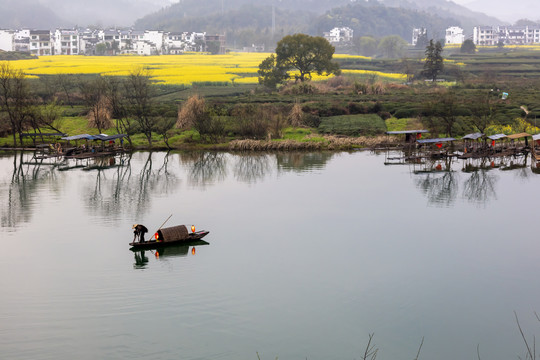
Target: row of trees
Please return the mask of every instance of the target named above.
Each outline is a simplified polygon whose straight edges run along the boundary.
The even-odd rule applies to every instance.
[[[148,69],[139,68],[134,70],[125,78],[96,76],[90,80],[79,80],[74,84],[61,75],[58,80],[69,103],[72,97],[79,97],[85,105],[90,126],[97,128],[100,133],[114,126],[118,133],[127,134],[130,142],[130,136],[138,132],[143,133],[152,146],[152,132],[163,133],[174,126],[177,118],[169,119],[159,116],[154,99],[154,88],[150,79],[150,74]],[[60,132],[58,120],[61,116],[61,108],[55,100],[48,102],[33,92],[24,73],[11,67],[9,63],[1,63],[0,68],[0,127],[9,129],[13,136],[13,143],[17,146],[17,136],[21,146],[23,143],[23,133],[32,132],[36,135],[42,134],[42,130],[50,130]]]
[[[62,75],[36,80],[28,80],[22,71],[14,69],[7,63],[0,65],[0,128],[13,135],[13,146],[23,145],[23,134],[32,133],[36,136],[43,135],[51,130],[62,134],[62,112],[69,111],[67,105],[82,104],[90,127],[96,128],[100,134],[113,127],[119,133],[126,134],[128,142],[132,145],[132,135],[143,134],[151,147],[155,136],[160,134],[166,146],[170,148],[170,136],[191,128],[198,132],[202,140],[216,143],[229,134],[245,138],[257,139],[281,136],[281,131],[285,126],[302,124],[304,115],[299,104],[287,108],[271,105],[238,104],[233,106],[208,105],[204,98],[194,94],[179,108],[172,104],[163,104],[156,101],[156,87],[151,83],[149,70],[141,68],[133,70],[127,77],[107,76],[97,76],[89,78],[70,77]],[[29,81],[42,85],[39,95]],[[60,106],[63,97],[66,105]]]

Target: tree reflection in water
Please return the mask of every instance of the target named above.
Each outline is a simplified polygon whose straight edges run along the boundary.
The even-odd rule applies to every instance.
[[[5,196],[3,189],[0,197],[4,200],[1,208],[0,219],[2,227],[14,228],[23,222],[30,222],[32,215],[32,209],[38,198],[38,193],[43,184],[49,183],[53,185],[47,189],[52,192],[58,192],[61,190],[55,169],[61,162],[51,161],[43,159],[33,159],[32,154],[20,152],[13,155],[13,168],[10,181],[5,191]]]
[[[498,177],[489,170],[483,169],[478,169],[470,174],[469,178],[464,182],[463,197],[469,200],[469,201],[484,205],[491,199],[496,199],[496,193],[495,184],[498,179]]]
[[[254,183],[259,180],[263,180],[267,175],[271,173],[273,168],[270,155],[264,154],[259,154],[253,155],[247,154],[239,154],[235,163],[233,172],[236,180],[248,183]]]
[[[180,156],[181,163],[192,165],[189,171],[189,183],[194,186],[204,188],[208,185],[222,181],[227,177],[227,163],[225,154],[216,152],[198,152],[196,153],[182,153]]]
[[[415,181],[417,187],[427,196],[429,204],[441,206],[450,206],[455,202],[458,186],[457,176],[455,172],[451,171],[445,171],[443,172],[418,174],[420,175]]]
[[[489,158],[481,158],[477,159],[467,159],[463,161],[462,171],[471,175],[464,181],[463,196],[464,198],[472,202],[479,204],[484,205],[489,201],[497,198],[495,185],[499,177],[493,172],[494,168],[494,164]]]
[[[97,169],[95,185],[87,190],[85,198],[88,204],[87,209],[94,214],[112,219],[122,212],[130,211],[130,216],[136,218],[141,217],[149,206],[154,193],[167,194],[175,190],[178,179],[174,173],[168,171],[169,153],[165,154],[160,168],[154,170],[154,159],[155,153],[149,152],[141,169],[138,173],[134,174],[131,166],[132,154],[127,154],[119,159],[114,175],[104,169]]]
[[[292,171],[299,172],[310,171],[316,169],[323,169],[327,164],[337,153],[333,152],[315,152],[311,153],[301,152],[281,152],[276,154],[276,156],[278,171]]]
[[[413,164],[414,173],[416,174],[415,183],[418,188],[427,196],[429,204],[439,206],[450,206],[456,201],[458,187],[458,181],[456,173],[452,169],[453,159],[449,157],[437,160],[426,158],[419,164]]]

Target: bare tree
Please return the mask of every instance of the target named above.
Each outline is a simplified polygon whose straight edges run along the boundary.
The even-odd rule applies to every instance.
[[[128,142],[132,145],[131,135],[135,135],[136,131],[134,123],[129,115],[125,94],[125,87],[124,80],[115,76],[109,76],[105,78],[106,88],[106,94],[111,110],[111,115],[114,120],[116,130],[120,134],[126,134]]]
[[[496,101],[497,97],[493,97],[492,92],[487,92],[483,93],[477,93],[472,97],[470,106],[469,107],[472,115],[470,119],[470,123],[481,133],[485,133],[485,130],[493,121],[497,111],[497,105]]]
[[[96,127],[101,134],[104,129],[108,128],[112,125],[111,120],[111,112],[109,104],[106,97],[107,89],[105,80],[100,75],[93,80],[79,83],[79,88],[83,97],[88,113],[88,118],[90,122],[90,125]]]
[[[13,136],[13,142],[16,146],[16,135],[19,135],[20,144],[22,145],[22,136],[25,119],[27,119],[31,108],[32,98],[24,73],[20,70],[13,69],[9,63],[5,62],[0,65],[0,111],[6,112],[7,116],[1,118],[8,118]]]
[[[156,122],[155,131],[160,135],[162,135],[164,143],[170,151],[172,149],[169,143],[169,139],[171,132],[171,131],[174,127],[176,122],[176,119],[171,117],[157,117]]]
[[[155,129],[156,123],[156,117],[153,116],[154,105],[152,100],[153,92],[152,86],[150,78],[151,73],[148,68],[138,68],[132,71],[131,71],[125,83],[126,97],[128,104],[128,112],[138,124],[141,131],[146,137],[150,146],[152,146],[152,133]]]

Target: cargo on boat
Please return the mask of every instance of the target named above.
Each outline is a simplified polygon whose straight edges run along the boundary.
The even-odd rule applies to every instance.
[[[200,231],[194,231],[194,227],[192,227],[192,232],[188,232],[186,225],[175,226],[166,228],[162,228],[156,231],[154,235],[150,240],[146,241],[128,243],[135,249],[151,249],[171,245],[193,242],[194,241],[199,240],[206,236],[209,232],[204,230]]]

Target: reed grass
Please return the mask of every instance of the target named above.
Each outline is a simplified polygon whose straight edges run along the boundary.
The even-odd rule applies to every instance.
[[[396,139],[384,136],[366,137],[362,136],[358,137],[343,137],[328,135],[321,137],[308,137],[306,141],[290,140],[277,140],[273,141],[265,140],[253,140],[249,139],[243,140],[234,140],[229,143],[228,149],[231,151],[282,151],[303,150],[307,151],[330,150],[347,150],[363,148],[375,148],[379,147],[383,144],[396,142]]]

